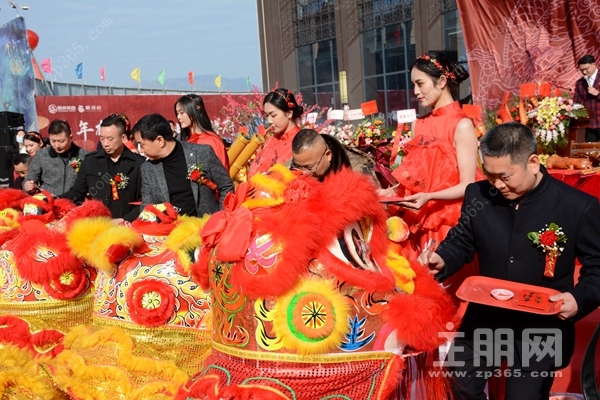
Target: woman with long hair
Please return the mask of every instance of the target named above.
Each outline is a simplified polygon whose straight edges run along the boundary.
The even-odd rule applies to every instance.
[[[229,163],[223,140],[214,132],[203,101],[200,96],[193,94],[190,94],[180,97],[174,106],[176,117],[181,127],[181,133],[180,140],[198,144],[210,145],[225,168],[229,171]]]
[[[286,89],[278,88],[268,93],[265,97],[263,103],[263,109],[269,124],[269,131],[273,134],[267,140],[250,167],[249,176],[259,173],[265,172],[272,166],[278,163],[290,165],[292,157],[292,142],[295,136],[300,130],[297,125],[303,113],[303,107],[298,104],[292,92]]]
[[[478,141],[473,123],[461,109],[457,99],[459,86],[461,82],[468,78],[468,72],[458,64],[451,64],[447,57],[440,53],[430,52],[417,58],[411,68],[411,79],[414,85],[414,93],[422,107],[431,108],[431,113],[417,119],[413,126],[414,138],[403,147],[406,155],[402,163],[393,173],[398,182],[397,193],[388,190],[385,194],[403,197],[404,201],[399,203],[403,208],[402,216],[410,228],[409,245],[404,251],[410,256],[416,256],[435,242],[439,243],[444,239],[450,228],[458,223],[461,205],[466,186],[476,180],[485,178],[477,166],[478,152]]]

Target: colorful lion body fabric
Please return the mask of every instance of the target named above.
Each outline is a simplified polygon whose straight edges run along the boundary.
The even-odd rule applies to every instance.
[[[97,272],[70,250],[66,243],[66,237],[75,221],[84,217],[110,215],[110,211],[99,202],[87,202],[77,208],[69,200],[55,200],[47,193],[31,197],[9,190],[2,190],[0,194],[0,213],[2,220],[0,258],[0,397],[11,399],[56,399],[63,398],[53,385],[42,365],[51,361],[62,352],[64,335],[73,327],[91,322],[93,295],[93,281]]]
[[[201,370],[179,390],[177,399],[315,399],[338,398],[363,399],[388,399],[398,384],[406,355],[435,349],[443,340],[437,332],[446,331],[448,322],[456,323],[452,302],[421,266],[410,265],[397,246],[388,241],[385,213],[369,180],[348,170],[329,175],[322,184],[311,178],[296,175],[281,166],[275,166],[266,174],[254,176],[250,182],[239,186],[235,196],[226,197],[224,210],[213,215],[202,231],[203,247],[199,261],[193,267],[213,296],[212,351]]]
[[[75,225],[68,238],[72,250],[98,269],[94,295],[92,324],[79,326],[71,330],[64,338],[64,350],[47,366],[54,383],[73,399],[172,399],[179,386],[187,381],[191,373],[201,368],[210,348],[210,299],[190,275],[189,268],[194,252],[200,245],[199,231],[204,221],[198,218],[179,217],[170,204],[156,206],[150,205],[131,226],[116,225],[101,218],[82,220]]]

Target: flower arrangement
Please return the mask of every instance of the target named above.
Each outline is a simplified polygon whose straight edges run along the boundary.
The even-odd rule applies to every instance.
[[[205,173],[202,169],[202,164],[197,165],[192,165],[188,167],[188,174],[187,178],[193,182],[195,182],[199,185],[205,185],[214,191],[217,190],[217,186],[214,182],[210,180],[205,177]]]
[[[535,95],[536,84],[526,84],[522,86],[529,86],[529,92],[520,96],[514,96],[510,100],[508,92],[498,110],[487,110],[487,117],[486,128],[490,128],[495,125],[510,121],[515,121],[529,126],[537,137],[539,149],[545,154],[554,154],[556,150],[568,144],[568,130],[571,119],[583,118],[588,116],[588,112],[582,104],[576,103],[565,94],[560,94],[559,90],[555,90],[554,95]]]
[[[69,166],[75,170],[77,172],[79,171],[82,162],[80,157],[74,157],[69,160]]]
[[[129,182],[129,177],[122,173],[117,173],[114,177],[110,179],[109,183],[111,187],[112,196],[113,200],[119,200],[120,196],[119,195],[118,190],[123,190],[128,186]]]
[[[564,249],[563,247],[559,247],[559,244],[567,242],[567,238],[561,227],[554,223],[550,223],[546,228],[537,232],[530,232],[526,235],[532,242],[542,249],[545,254],[545,263],[544,276],[549,277],[554,277],[554,272],[556,261],[558,257]]]
[[[545,97],[540,100],[537,106],[528,111],[527,115],[528,119],[532,121],[531,126],[538,139],[538,144],[544,149],[544,153],[550,154],[555,152],[556,148],[568,145],[567,133],[571,118],[587,117],[588,113],[584,106],[578,103],[574,103],[573,100],[562,96],[557,97]]]
[[[340,142],[345,145],[350,145],[354,144],[354,139],[355,129],[352,124],[344,124],[340,122],[339,123],[328,125],[320,129],[320,134],[328,134],[335,137]]]

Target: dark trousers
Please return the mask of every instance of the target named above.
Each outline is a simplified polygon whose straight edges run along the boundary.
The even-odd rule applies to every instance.
[[[520,361],[516,356],[514,365],[505,369],[495,366],[486,366],[486,359],[482,358],[479,366],[474,366],[474,358],[479,356],[474,354],[472,341],[458,337],[452,346],[463,346],[463,351],[454,351],[454,360],[464,362],[464,366],[458,367],[449,366],[453,373],[452,380],[452,391],[456,400],[487,400],[484,390],[486,383],[491,376],[506,376],[506,395],[505,400],[548,400],[554,377],[554,371],[523,371],[520,365]]]
[[[585,139],[586,142],[596,142],[600,141],[600,128],[586,128]]]

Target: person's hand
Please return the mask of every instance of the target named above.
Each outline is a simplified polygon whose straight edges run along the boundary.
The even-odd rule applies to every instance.
[[[596,89],[592,86],[588,86],[588,93],[594,96],[598,96],[598,95],[600,92],[600,91]]]
[[[429,269],[429,274],[433,275],[437,275],[445,266],[444,260],[436,253],[430,250],[426,250],[416,259],[421,264],[425,266]]]
[[[429,193],[417,193],[415,194],[404,197],[405,201],[398,203],[402,206],[406,208],[417,210],[421,209],[426,202],[429,201]]]
[[[124,219],[122,218],[116,218],[112,220],[112,223],[115,225],[122,225],[124,223]]]
[[[32,194],[33,194],[39,189],[37,185],[33,180],[29,180],[24,183],[24,188],[27,193]]]
[[[565,320],[571,318],[576,315],[578,310],[578,306],[576,301],[572,294],[567,292],[557,294],[549,297],[549,301],[556,302],[560,300],[563,300],[559,313],[557,314],[558,318]]]
[[[396,195],[396,188],[394,187],[389,187],[385,189],[380,188],[376,190],[377,195],[380,197],[392,197]]]

